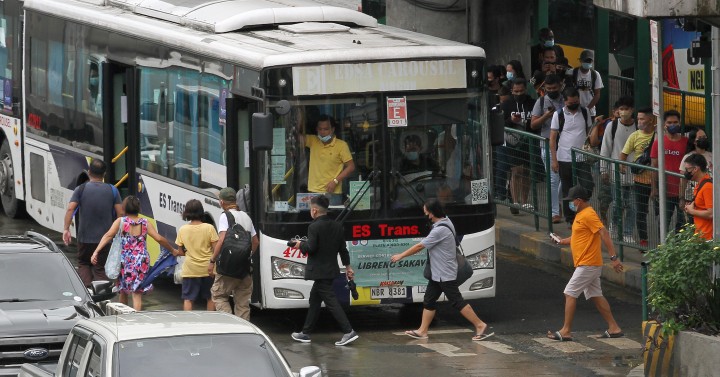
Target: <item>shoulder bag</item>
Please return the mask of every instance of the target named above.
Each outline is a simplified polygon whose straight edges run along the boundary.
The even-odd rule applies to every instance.
[[[470,263],[465,256],[459,243],[456,238],[455,233],[447,224],[441,223],[437,226],[442,226],[448,228],[451,232],[456,245],[456,258],[458,266],[456,280],[459,286],[466,281],[473,275],[473,269]],[[427,280],[431,280],[431,269],[430,264],[429,253],[428,251],[427,257],[427,261],[423,275]]]
[[[105,272],[107,276],[111,279],[116,279],[119,275],[121,264],[122,238],[121,234],[123,226],[123,218],[121,218],[119,228],[117,233],[113,239],[108,255],[105,265]]]

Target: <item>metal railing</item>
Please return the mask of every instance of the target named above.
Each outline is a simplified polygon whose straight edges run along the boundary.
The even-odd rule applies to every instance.
[[[550,162],[550,154],[543,154],[542,151],[549,151],[549,140],[534,134],[514,129],[505,128],[505,145],[493,148],[493,183],[494,203],[509,207],[512,213],[517,214],[524,212],[534,216],[536,230],[540,230],[540,219],[546,220],[549,231],[552,232],[552,222],[550,174],[548,169]]]

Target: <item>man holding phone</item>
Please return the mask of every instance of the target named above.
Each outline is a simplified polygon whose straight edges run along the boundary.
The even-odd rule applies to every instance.
[[[564,106],[563,99],[560,92],[562,82],[560,77],[556,75],[548,75],[545,79],[544,87],[545,89],[545,95],[541,97],[536,101],[531,114],[531,121],[530,125],[532,130],[540,130],[540,135],[545,138],[549,138],[552,116],[556,111]],[[543,142],[540,147],[542,160],[546,163],[545,169],[550,171],[550,176],[552,203],[552,219],[553,223],[558,223],[562,222],[559,202],[560,180],[559,173],[551,170],[547,164],[549,151],[545,150]]]

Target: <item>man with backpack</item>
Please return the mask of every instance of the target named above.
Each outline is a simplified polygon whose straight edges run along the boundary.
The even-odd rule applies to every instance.
[[[632,178],[629,173],[620,171],[619,190],[616,182],[615,165],[606,161],[600,161],[601,183],[604,187],[610,186],[614,203],[612,221],[609,225],[611,237],[616,236],[613,229],[619,224],[624,210],[623,225],[623,236],[622,240],[626,243],[635,244],[633,234],[635,222],[635,207],[632,199]],[[630,96],[623,96],[618,100],[617,105],[619,117],[614,119],[605,129],[600,152],[601,156],[615,160],[619,159],[626,142],[632,133],[639,129],[633,117],[634,99]]]
[[[259,240],[251,219],[245,212],[239,210],[236,201],[236,192],[233,188],[227,187],[219,191],[220,205],[224,212],[218,217],[218,239],[207,271],[215,277],[211,291],[212,299],[217,310],[229,313],[233,313],[228,299],[233,295],[234,307],[234,314],[246,320],[250,320],[250,309],[249,305],[253,286],[251,256],[257,251]]]
[[[596,116],[596,106],[600,99],[601,90],[604,86],[600,75],[597,71],[593,69],[594,53],[590,50],[583,50],[579,58],[581,65],[573,69],[571,82],[578,90],[580,94],[580,105],[587,108],[591,116]]]
[[[641,165],[649,166],[651,164],[650,151],[655,138],[655,126],[656,120],[651,108],[645,108],[638,111],[637,118],[637,124],[638,130],[632,133],[628,138],[619,157],[620,161],[629,161]],[[639,241],[639,246],[644,250],[648,248],[648,238],[647,221],[652,178],[652,171],[645,169],[636,168],[630,169],[633,177],[634,200]],[[627,168],[621,164],[620,169],[622,173],[626,173]]]

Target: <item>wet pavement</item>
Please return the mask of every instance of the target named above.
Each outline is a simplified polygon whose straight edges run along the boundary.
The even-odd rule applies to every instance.
[[[341,335],[331,316],[324,312],[310,344],[295,343],[289,334],[302,328],[305,310],[253,310],[252,321],[270,336],[283,353],[295,372],[307,365],[319,365],[326,376],[373,376],[382,375],[405,376],[515,376],[519,375],[558,376],[626,375],[642,361],[640,325],[641,318],[640,297],[635,293],[603,282],[603,288],[617,320],[624,330],[627,337],[618,339],[596,339],[605,329],[605,324],[591,303],[579,299],[574,326],[574,342],[557,342],[544,339],[546,330],[558,330],[562,326],[564,300],[562,291],[571,273],[569,269],[522,256],[498,246],[497,296],[491,299],[471,300],[471,304],[496,335],[485,342],[471,342],[472,330],[468,323],[449,305],[441,304],[427,340],[415,340],[401,334],[405,330],[414,329],[419,325],[421,310],[419,306],[392,305],[348,308],[348,317],[361,338],[347,347],[337,347],[333,344]],[[169,281],[159,281],[154,291],[144,297],[145,310],[181,310],[180,287]],[[49,236],[74,260],[76,255],[75,246],[63,247],[59,233],[46,230],[30,220],[11,220],[0,214],[0,234],[15,234],[33,230]]]

